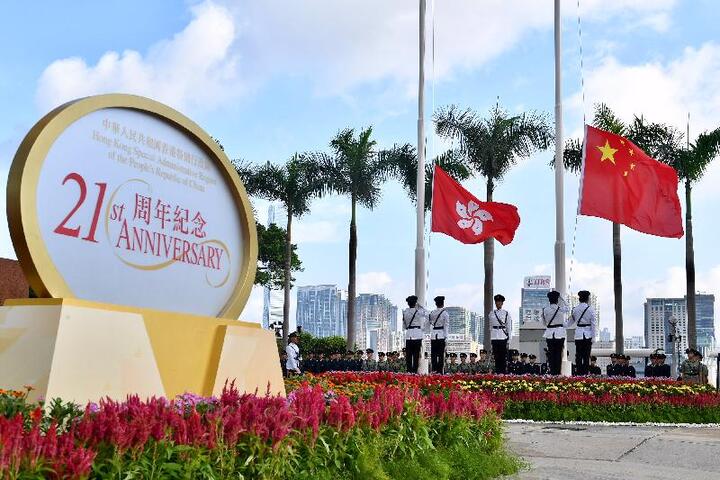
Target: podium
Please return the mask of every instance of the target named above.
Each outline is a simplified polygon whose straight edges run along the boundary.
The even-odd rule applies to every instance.
[[[233,382],[240,392],[286,394],[274,335],[256,324],[233,320],[105,304],[71,298],[39,299],[7,300],[0,310],[0,384],[1,388],[22,390],[26,385],[33,387],[30,400],[59,398],[81,404],[107,397],[120,401],[132,393],[142,398],[160,395],[169,398],[187,392],[207,396],[220,394],[226,382]]]

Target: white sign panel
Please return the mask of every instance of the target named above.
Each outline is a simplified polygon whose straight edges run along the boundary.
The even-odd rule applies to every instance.
[[[551,281],[551,276],[547,275],[540,276],[525,276],[523,286],[526,289],[548,289],[552,288]]]
[[[239,205],[237,187],[227,178],[223,163],[210,155],[198,140],[166,118],[138,109],[116,107],[95,109],[73,121],[54,139],[42,161],[34,192],[37,226],[49,262],[74,297],[100,302],[211,316],[221,316],[237,292],[247,272],[249,234],[246,219]]]

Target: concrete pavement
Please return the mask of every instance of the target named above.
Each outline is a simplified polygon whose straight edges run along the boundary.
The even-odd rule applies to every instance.
[[[663,427],[551,424],[523,424],[505,423],[510,449],[530,463],[530,469],[511,478],[526,480],[552,479],[565,480],[581,479],[588,480],[629,479],[636,480],[651,479],[655,480],[702,479],[719,478],[720,472],[720,428]]]

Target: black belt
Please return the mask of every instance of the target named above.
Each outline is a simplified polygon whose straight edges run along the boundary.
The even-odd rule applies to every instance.
[[[577,327],[591,327],[591,325],[589,324],[577,324]]]
[[[444,330],[444,327],[433,327],[433,330]]]
[[[503,329],[503,330],[507,327],[498,326],[494,326],[491,328],[496,329]]]
[[[545,328],[557,328],[564,327],[563,323],[558,325],[549,325]]]
[[[407,330],[412,329],[419,329],[422,327],[418,326],[410,326],[406,328]]]

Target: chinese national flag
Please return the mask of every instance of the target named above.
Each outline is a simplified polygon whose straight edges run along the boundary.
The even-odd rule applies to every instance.
[[[521,221],[516,207],[508,204],[492,202],[482,202],[465,189],[436,164],[434,171],[431,217],[431,231],[444,233],[465,244],[473,244],[480,243],[489,238],[494,237],[504,245],[510,244]]]
[[[664,237],[681,238],[683,234],[681,208],[677,193],[678,177],[674,169],[651,158],[626,138],[586,125],[584,149],[584,161],[581,192],[580,214],[599,217],[619,223],[641,232]]]

